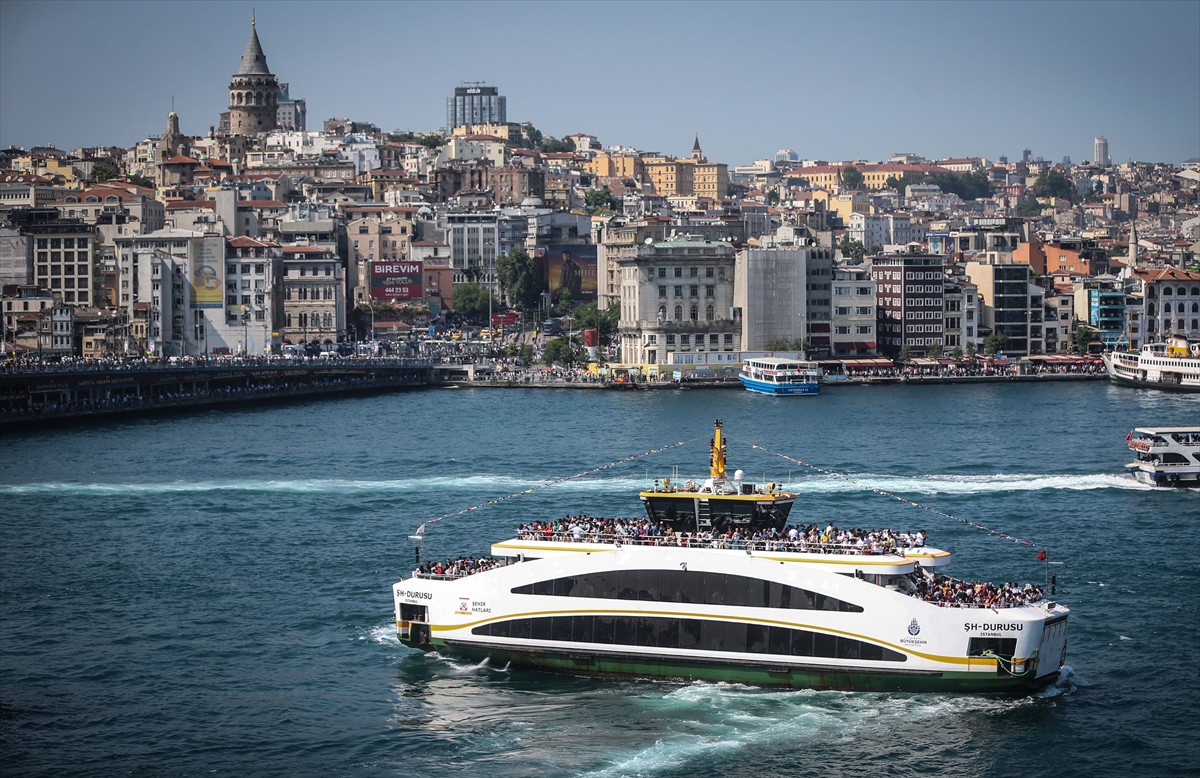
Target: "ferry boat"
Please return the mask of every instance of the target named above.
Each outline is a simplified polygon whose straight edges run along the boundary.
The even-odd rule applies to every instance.
[[[749,391],[772,395],[818,395],[821,370],[818,364],[801,360],[769,357],[767,358],[751,358],[744,361],[739,377],[744,387]]]
[[[1200,487],[1200,427],[1181,427],[1171,428],[1145,427],[1133,429],[1127,437],[1128,448],[1135,452],[1135,460],[1126,465],[1126,471],[1130,473],[1139,481],[1153,486],[1195,488]]]
[[[957,581],[942,574],[950,552],[925,545],[923,533],[846,533],[830,526],[786,527],[796,495],[775,484],[755,484],[725,470],[726,442],[718,419],[711,449],[710,477],[677,490],[669,478],[640,493],[647,516],[628,520],[573,516],[561,521],[521,526],[516,536],[492,545],[490,558],[424,565],[392,588],[399,641],[420,650],[570,674],[621,677],[650,677],[804,688],[881,691],[1025,692],[1055,681],[1066,657],[1068,608],[1046,599],[1036,587],[1002,587]]]
[[[1200,340],[1190,339],[1174,336],[1164,342],[1144,345],[1139,352],[1123,351],[1110,351],[1103,356],[1108,376],[1111,382],[1126,385],[1189,392],[1200,392]]]

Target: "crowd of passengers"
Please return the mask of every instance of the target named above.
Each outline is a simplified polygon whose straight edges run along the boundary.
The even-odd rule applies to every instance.
[[[583,515],[569,515],[557,521],[524,523],[516,529],[520,539],[565,542],[626,543],[649,545],[726,549],[749,549],[776,552],[806,552],[852,554],[888,554],[903,549],[924,547],[926,540],[926,531],[900,532],[891,529],[873,530],[836,528],[832,523],[823,528],[816,524],[804,526],[790,525],[782,531],[774,529],[751,531],[745,528],[727,526],[696,532],[677,532],[669,526],[659,524],[648,518],[605,518]]]
[[[456,559],[441,561],[428,561],[421,565],[416,572],[420,575],[433,576],[460,577],[496,568],[507,564],[506,560],[489,557],[471,558],[463,556]]]
[[[1039,601],[1043,596],[1042,589],[1029,583],[1023,585],[1007,582],[998,585],[993,583],[957,580],[943,575],[920,570],[918,565],[918,570],[908,575],[914,587],[910,594],[928,602],[951,607],[978,607],[1001,608],[1021,606]]]

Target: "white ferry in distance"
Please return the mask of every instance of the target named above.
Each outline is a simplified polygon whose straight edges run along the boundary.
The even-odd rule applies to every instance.
[[[425,565],[392,586],[398,639],[416,649],[570,674],[623,677],[652,677],[802,688],[884,691],[1025,692],[1055,681],[1066,658],[1068,608],[1045,599],[1037,588],[958,581],[941,574],[950,553],[923,545],[924,533],[840,531],[822,521],[804,528],[785,526],[796,495],[773,484],[753,484],[725,471],[725,444],[719,419],[712,445],[709,479],[676,489],[667,478],[641,494],[647,516],[635,519],[603,519],[583,515],[521,526],[516,536],[492,545],[490,557]]]
[[[745,359],[739,377],[744,387],[749,391],[772,395],[818,395],[821,370],[817,363],[794,359],[766,357]]]
[[[1135,460],[1126,465],[1126,471],[1132,474],[1138,481],[1154,486],[1192,488],[1200,487],[1200,427],[1185,427],[1167,428],[1145,427],[1132,430],[1127,437],[1128,448],[1135,452]]]
[[[1113,351],[1104,354],[1103,358],[1110,381],[1125,385],[1188,392],[1200,392],[1200,341],[1176,336],[1172,336],[1166,342],[1143,345],[1139,352]]]

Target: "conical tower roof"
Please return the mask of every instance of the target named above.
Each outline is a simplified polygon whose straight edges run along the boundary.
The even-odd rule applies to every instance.
[[[237,75],[271,75],[256,31],[255,20],[252,15],[252,23],[250,35],[243,54]]]

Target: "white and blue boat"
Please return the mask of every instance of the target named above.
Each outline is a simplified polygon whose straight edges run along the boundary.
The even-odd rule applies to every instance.
[[[816,363],[794,359],[770,357],[745,359],[739,378],[748,391],[772,395],[814,395],[818,393],[821,369]]]

